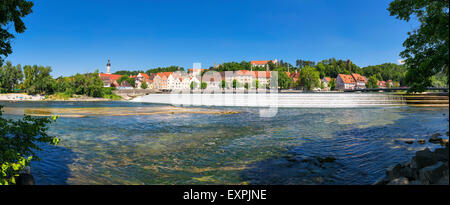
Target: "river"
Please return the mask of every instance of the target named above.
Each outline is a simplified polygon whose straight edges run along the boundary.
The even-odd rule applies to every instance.
[[[73,184],[371,184],[384,175],[384,171],[387,167],[410,159],[416,151],[428,147],[433,149],[442,146],[428,143],[421,145],[416,142],[407,145],[406,140],[428,139],[433,133],[441,133],[448,139],[445,134],[448,130],[449,108],[417,108],[405,106],[385,106],[354,108],[278,108],[275,117],[260,117],[259,108],[251,107],[199,107],[203,110],[213,110],[205,113],[163,111],[171,108],[165,105],[136,102],[26,102],[16,103],[0,102],[5,108],[4,117],[19,119],[29,109],[54,109],[49,112],[64,112],[72,114],[60,118],[51,126],[49,133],[60,138],[61,142],[57,146],[41,145],[45,149],[38,153],[42,161],[32,163],[31,170],[38,185]],[[317,157],[324,158],[328,156],[335,158],[333,162],[320,162]],[[230,112],[232,114],[224,114],[216,111]],[[115,116],[110,113],[125,113]],[[140,109],[142,114],[136,114]]]

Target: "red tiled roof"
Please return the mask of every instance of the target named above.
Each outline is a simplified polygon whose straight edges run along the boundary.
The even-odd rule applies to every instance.
[[[139,73],[140,75],[146,79],[150,79],[149,75],[148,75],[144,73]]]
[[[99,73],[99,76],[102,78],[108,78],[112,81],[114,82],[115,81],[119,79],[122,75],[111,74]]]
[[[352,75],[340,74],[339,75],[341,79],[342,79],[345,84],[352,84],[356,83],[355,80]]]
[[[263,65],[268,64],[270,60],[265,60],[267,61],[251,61],[251,64]]]
[[[162,78],[165,77],[167,78],[174,72],[160,72],[156,74]]]
[[[327,82],[331,82],[331,78],[329,77],[324,77],[324,78]]]
[[[356,80],[354,81],[361,82],[362,82],[366,83],[367,81],[365,77],[360,75],[361,74],[352,73],[352,77]]]

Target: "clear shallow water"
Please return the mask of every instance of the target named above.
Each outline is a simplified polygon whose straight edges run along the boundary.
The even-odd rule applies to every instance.
[[[320,109],[302,108],[279,108],[276,116],[272,118],[259,118],[259,108],[232,107],[234,108],[213,108],[218,110],[241,111],[237,114],[226,115],[208,114],[191,114],[187,113],[138,116],[89,116],[82,118],[61,118],[50,128],[50,133],[62,139],[58,146],[44,146],[44,151],[39,153],[43,161],[32,163],[32,172],[38,184],[239,184],[243,183],[254,184],[371,184],[384,175],[385,168],[411,158],[417,150],[427,147],[435,148],[441,146],[432,144],[406,144],[405,140],[427,139],[436,132],[443,134],[448,131],[448,108],[419,108],[403,107]],[[10,108],[45,107],[69,108],[82,107],[129,107],[134,110],[143,107],[162,107],[161,105],[119,102],[80,102],[68,103],[46,102],[10,103],[0,102],[0,104]],[[316,157],[334,156],[337,161],[330,163],[319,163]],[[21,117],[16,115],[6,114],[5,116],[15,118]]]

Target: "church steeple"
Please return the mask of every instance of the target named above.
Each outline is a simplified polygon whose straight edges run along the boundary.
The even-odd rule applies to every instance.
[[[110,74],[110,68],[111,66],[110,61],[108,58],[107,69],[107,74]]]

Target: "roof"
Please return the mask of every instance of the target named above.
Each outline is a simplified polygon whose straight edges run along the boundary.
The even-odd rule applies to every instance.
[[[146,79],[150,79],[149,75],[148,75],[144,73],[139,73],[140,75]]]
[[[255,72],[254,71],[244,70],[237,70],[235,74],[239,76],[255,76]]]
[[[362,82],[366,83],[367,81],[367,79],[363,76],[359,75],[361,74],[352,73],[352,77],[356,80],[354,81],[360,82]]]
[[[156,74],[162,78],[165,77],[167,78],[174,72],[160,72]]]
[[[99,73],[99,77],[100,76],[102,80],[108,78],[112,81],[115,81],[119,79],[122,75],[111,74]]]
[[[327,82],[331,82],[331,78],[329,77],[324,77],[324,78]]]
[[[341,74],[337,75],[340,77],[345,84],[352,84],[356,83],[356,82],[352,75]]]
[[[263,61],[251,61],[251,64],[264,65],[270,63],[268,62],[272,60],[265,60]]]

